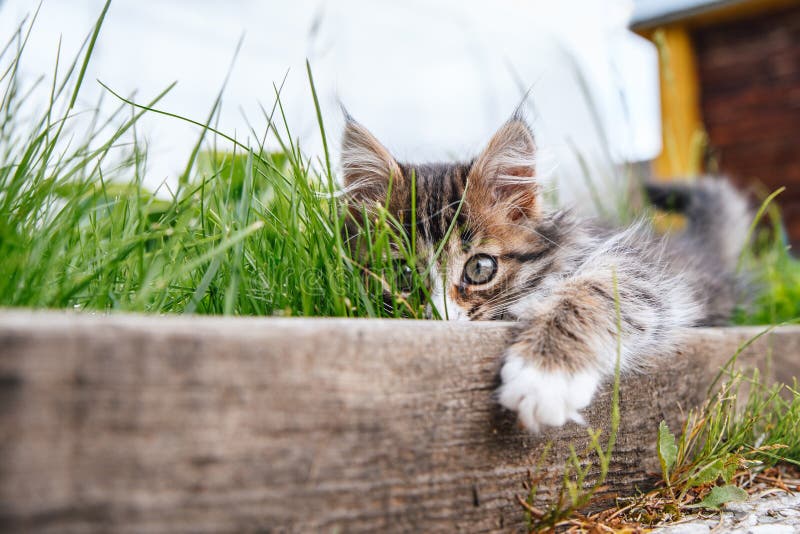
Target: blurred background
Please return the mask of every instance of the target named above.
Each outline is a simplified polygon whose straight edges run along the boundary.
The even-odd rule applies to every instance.
[[[264,109],[271,109],[278,86],[290,128],[308,156],[321,157],[322,146],[305,68],[306,58],[312,67],[334,156],[342,123],[339,100],[401,160],[447,159],[473,156],[498,126],[523,102],[540,146],[540,173],[551,179],[560,203],[576,203],[592,211],[592,196],[608,194],[634,171],[666,178],[718,171],[732,176],[740,185],[768,191],[787,185],[780,199],[791,240],[800,245],[800,161],[797,139],[800,134],[800,4],[778,0],[575,0],[556,2],[532,0],[397,2],[369,0],[311,1],[114,0],[104,24],[80,99],[83,108],[116,106],[120,103],[94,82],[96,78],[118,92],[143,103],[175,80],[179,83],[158,108],[204,122],[230,68],[217,128],[251,144],[265,131]],[[103,6],[100,0],[44,0],[23,61],[26,78],[51,74],[60,41],[62,57],[73,57]],[[146,180],[153,188],[176,177],[199,134],[196,126],[153,115],[142,122],[137,133],[149,144]],[[0,29],[8,36],[36,5],[26,0],[0,0]]]

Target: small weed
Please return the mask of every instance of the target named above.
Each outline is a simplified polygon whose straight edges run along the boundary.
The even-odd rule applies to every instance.
[[[796,380],[791,384],[768,384],[757,370],[746,372],[736,367],[737,355],[757,338],[772,330],[768,329],[741,346],[721,372],[709,393],[708,399],[700,408],[691,411],[679,435],[675,436],[663,421],[657,430],[657,453],[661,466],[661,483],[648,493],[628,498],[619,498],[614,507],[585,516],[568,505],[557,513],[561,521],[533,524],[536,530],[545,530],[561,527],[566,531],[583,532],[601,528],[635,532],[700,511],[717,511],[728,502],[745,500],[749,495],[768,487],[786,491],[796,491],[800,488],[797,473],[800,466],[800,392]]]

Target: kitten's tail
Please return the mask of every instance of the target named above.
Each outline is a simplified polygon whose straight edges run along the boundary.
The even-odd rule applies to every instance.
[[[684,235],[703,251],[721,261],[720,267],[734,269],[742,252],[747,244],[747,235],[752,218],[747,199],[727,179],[706,177],[694,182],[649,182],[644,185],[645,191],[653,205],[660,209],[686,214],[688,225]]]

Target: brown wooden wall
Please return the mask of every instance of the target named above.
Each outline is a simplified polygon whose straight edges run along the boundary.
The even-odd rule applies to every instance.
[[[770,191],[784,185],[788,188],[779,199],[796,255],[800,250],[800,6],[743,20],[694,29],[692,36],[696,50],[701,92],[701,107],[703,118],[720,171],[731,176],[736,182],[746,187],[754,182],[762,184]]]

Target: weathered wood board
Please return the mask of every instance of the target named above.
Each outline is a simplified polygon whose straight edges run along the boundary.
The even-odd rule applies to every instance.
[[[502,531],[524,527],[523,512],[516,500],[547,440],[553,440],[547,475],[555,480],[570,443],[583,447],[587,429],[573,424],[542,437],[527,436],[492,400],[499,357],[507,335],[508,324],[370,320],[167,317],[119,315],[101,316],[7,311],[0,313],[0,530],[57,532],[376,531]],[[646,375],[624,377],[621,395],[622,422],[607,493],[631,493],[656,471],[655,436],[660,419],[677,425],[684,411],[702,399],[710,380],[738,345],[760,329],[698,330],[682,351]],[[800,329],[786,328],[764,337],[742,357],[753,361],[772,347],[774,369],[799,375]],[[607,425],[610,395],[607,387],[586,416],[595,429]]]

